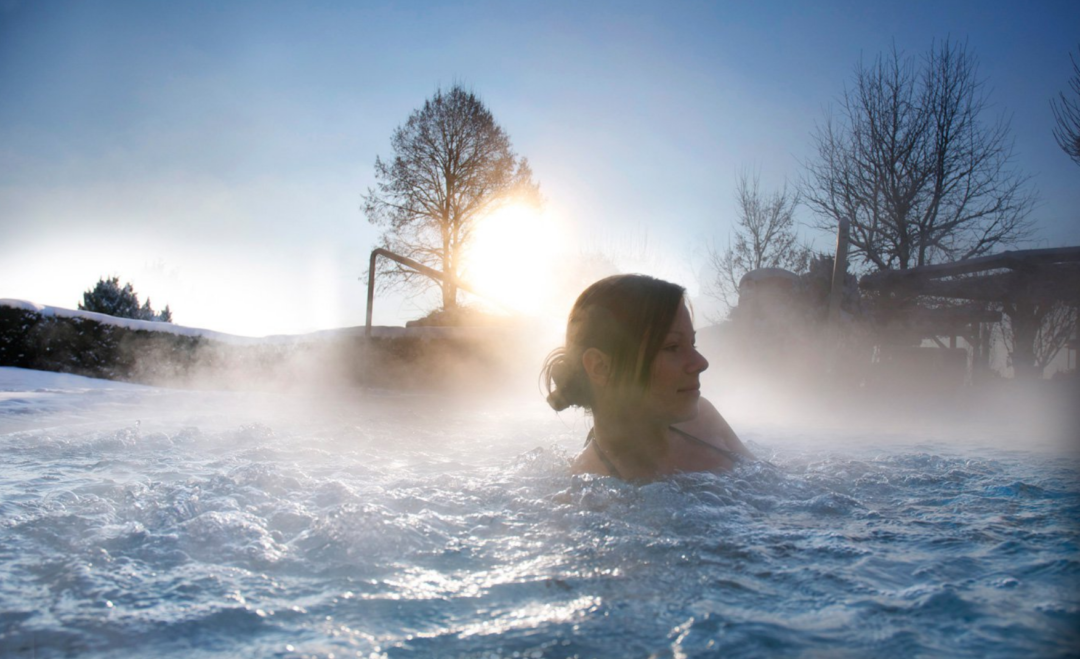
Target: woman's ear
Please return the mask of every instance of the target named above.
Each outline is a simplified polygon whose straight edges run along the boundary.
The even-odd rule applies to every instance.
[[[583,367],[587,376],[592,384],[599,386],[604,386],[609,382],[611,365],[609,356],[596,348],[590,348],[585,350],[582,356]]]

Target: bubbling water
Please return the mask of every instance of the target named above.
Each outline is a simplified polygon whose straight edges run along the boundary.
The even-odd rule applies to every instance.
[[[344,406],[275,396],[150,390],[129,401],[107,393],[114,407],[95,416],[39,417],[39,428],[0,433],[5,462],[0,474],[0,652],[3,656],[558,657],[865,656],[869,655],[1070,656],[1080,639],[1080,562],[1076,557],[1080,500],[1076,462],[1044,455],[934,443],[932,437],[902,436],[878,445],[809,431],[784,434],[762,427],[739,428],[762,460],[723,474],[689,474],[647,485],[569,474],[568,465],[585,435],[580,424],[561,421],[536,404],[470,408],[444,397],[366,394]]]

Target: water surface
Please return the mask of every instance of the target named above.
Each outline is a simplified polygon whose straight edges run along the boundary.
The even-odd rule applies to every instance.
[[[79,390],[71,387],[11,393],[0,404],[0,655],[7,657],[660,657],[1075,656],[1080,643],[1080,491],[1075,460],[1045,452],[1010,451],[922,435],[877,436],[746,426],[739,428],[755,452],[769,460],[722,475],[696,474],[647,485],[568,475],[568,461],[581,445],[585,426],[532,405],[468,406],[447,398],[367,393],[359,401],[317,400],[287,395],[183,392],[124,387]]]

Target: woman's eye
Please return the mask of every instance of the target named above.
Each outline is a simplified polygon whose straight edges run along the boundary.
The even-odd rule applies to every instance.
[[[664,350],[669,351],[677,351],[679,347],[678,344],[670,344],[664,346]]]

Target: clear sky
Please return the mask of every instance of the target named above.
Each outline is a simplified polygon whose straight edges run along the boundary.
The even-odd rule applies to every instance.
[[[0,0],[0,295],[73,308],[98,277],[117,274],[157,307],[170,303],[177,323],[254,336],[363,324],[365,289],[359,278],[379,235],[359,211],[377,156],[390,157],[389,134],[440,85],[464,84],[479,94],[531,165],[567,247],[609,252],[623,269],[651,271],[699,290],[705,243],[726,240],[733,222],[735,176],[742,167],[757,168],[767,188],[796,180],[813,151],[809,134],[842,92],[857,62],[893,47],[918,55],[943,38],[965,41],[978,58],[994,112],[1011,116],[1017,167],[1030,174],[1042,200],[1033,217],[1041,229],[1031,248],[1080,244],[1080,171],[1053,141],[1049,100],[1066,87],[1080,39],[1080,2],[1059,2],[600,2],[81,2]],[[392,297],[376,300],[376,324],[399,324],[430,309],[435,300]],[[834,239],[806,230],[806,237],[824,250]]]

